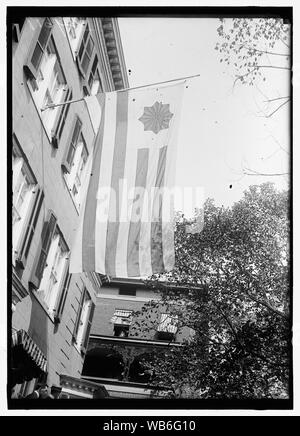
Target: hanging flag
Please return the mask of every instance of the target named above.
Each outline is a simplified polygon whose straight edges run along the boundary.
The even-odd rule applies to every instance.
[[[92,158],[89,163],[88,176],[85,183],[80,218],[80,222],[72,249],[70,264],[70,273],[93,271],[115,277],[142,277],[171,270],[174,266],[173,199],[171,191],[174,185],[176,154],[176,144],[178,133],[179,118],[185,81],[166,86],[130,90],[101,94],[85,99],[90,112],[90,117],[97,135]]]

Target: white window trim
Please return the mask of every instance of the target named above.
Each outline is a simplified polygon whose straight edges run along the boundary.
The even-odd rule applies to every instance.
[[[63,20],[67,37],[71,50],[72,56],[75,62],[79,47],[79,43],[81,39],[81,37],[85,28],[86,22],[86,20],[81,20],[78,25],[78,27],[76,30],[76,38],[72,38],[69,32],[69,21],[71,17],[64,17]]]
[[[79,322],[79,326],[76,337],[76,344],[78,351],[81,351],[85,337],[85,335],[87,328],[89,318],[92,304],[92,300],[90,294],[86,293],[82,308]]]
[[[25,230],[25,225],[28,216],[32,208],[32,200],[35,187],[36,189],[36,184],[33,179],[29,185],[29,189],[26,193],[24,201],[22,205],[22,214],[19,213],[21,211],[17,211],[20,215],[20,219],[13,224],[13,236],[12,234],[13,251],[12,262],[15,267],[15,261],[18,256],[19,246],[23,233]],[[16,161],[13,165],[13,194],[15,190],[19,179],[23,170],[27,175],[28,179],[32,179],[32,177],[29,173],[28,169],[24,160],[22,157],[16,156]],[[13,202],[13,207],[15,207],[14,200]]]
[[[62,285],[62,279],[67,266],[67,261],[69,254],[68,250],[61,252],[63,253],[62,257],[60,261],[59,268],[57,275],[57,281],[52,288],[51,291],[47,290],[50,280],[54,265],[55,257],[57,254],[59,247],[59,245],[62,241],[62,237],[59,232],[55,232],[51,242],[49,250],[46,261],[46,265],[44,269],[42,279],[37,293],[41,299],[44,307],[46,307],[48,313],[54,318],[55,312],[55,307],[58,295]]]
[[[52,135],[52,130],[60,107],[51,108],[41,112],[41,108],[43,107],[46,93],[49,88],[54,71],[55,66],[58,61],[58,59],[55,53],[50,54],[44,54],[43,57],[36,82],[37,86],[36,88],[33,86],[32,81],[28,78],[27,84],[31,94],[32,98],[43,124],[45,130],[49,140],[51,143]],[[60,86],[53,102],[55,104],[61,103],[63,99],[63,93],[66,86],[66,83]],[[49,41],[51,41],[51,37]],[[47,52],[47,46],[46,49]]]
[[[87,172],[89,155],[85,142],[79,139],[76,147],[74,155],[70,173],[64,173],[64,177],[70,194],[76,207],[77,211],[79,211],[81,202],[82,194],[82,189],[85,184],[85,180]],[[80,175],[80,188],[77,193],[75,196],[73,192],[73,187],[75,183],[76,177],[79,170],[79,166],[81,161],[82,153],[85,147],[87,154],[87,158],[82,171]]]

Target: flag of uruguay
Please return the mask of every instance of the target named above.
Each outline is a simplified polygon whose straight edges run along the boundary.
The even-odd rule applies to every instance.
[[[71,252],[70,273],[93,271],[115,277],[142,277],[171,270],[174,265],[173,201],[169,191],[174,184],[176,157],[176,146],[183,91],[185,82],[180,82],[173,85],[113,92],[87,97],[86,101],[94,128],[97,133],[93,153],[87,165],[87,174],[83,189],[83,199],[80,214],[80,222]]]

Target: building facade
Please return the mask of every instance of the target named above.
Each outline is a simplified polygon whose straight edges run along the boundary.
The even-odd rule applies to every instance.
[[[169,387],[159,388],[151,384],[149,373],[142,360],[149,361],[153,353],[164,352],[167,347],[181,347],[183,339],[188,339],[192,333],[191,329],[184,327],[178,330],[178,317],[160,302],[160,295],[154,290],[149,289],[142,281],[134,279],[111,279],[110,283],[104,283],[97,293],[95,312],[92,324],[90,338],[82,374],[82,378],[89,381],[99,383],[104,386],[112,398],[136,398],[145,399],[161,397],[168,392]]]
[[[87,96],[129,87],[117,20],[111,18],[61,17],[51,18],[19,17],[13,20],[12,35],[12,102],[13,106],[12,135],[12,169],[13,173],[12,200],[12,340],[11,387],[15,396],[25,396],[32,391],[38,380],[46,380],[48,385],[60,385],[61,376],[80,378],[88,343],[96,301],[103,279],[95,273],[83,274],[68,274],[68,264],[79,217],[83,180],[87,173],[87,161],[93,150],[96,132],[84,100],[65,105],[60,104],[72,100],[79,100]]]

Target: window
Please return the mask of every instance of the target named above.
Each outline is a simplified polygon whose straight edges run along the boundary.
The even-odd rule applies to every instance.
[[[80,40],[81,37],[85,27],[85,21],[86,21],[84,17],[65,17],[63,19],[65,26],[67,35],[71,48],[74,60],[76,57],[77,51]]]
[[[136,296],[136,288],[135,288],[131,286],[124,286],[120,287],[119,291],[119,295]]]
[[[58,303],[58,299],[65,275],[68,263],[69,251],[67,246],[57,226],[56,226],[52,234],[51,241],[49,246],[45,264],[42,274],[41,282],[37,291],[39,295],[44,302],[50,314],[55,315],[56,308]]]
[[[174,338],[177,331],[178,320],[178,316],[176,315],[171,315],[166,313],[162,313],[161,316],[160,321],[157,328],[158,336],[161,339],[172,339]]]
[[[19,260],[20,266],[24,268],[25,261],[26,261],[34,231],[41,207],[43,199],[43,194],[38,186],[35,178],[27,163],[25,156],[22,152],[15,136],[13,136],[13,195],[12,226],[13,238],[13,263]]]
[[[100,76],[98,66],[98,59],[97,55],[95,55],[92,67],[89,76],[88,83],[90,94],[91,95],[96,95],[97,93],[102,91]]]
[[[54,319],[56,323],[60,323],[64,308],[70,284],[71,278],[71,274],[67,271],[64,282],[62,287],[61,292],[58,298],[58,302],[55,311]]]
[[[116,309],[112,318],[111,321],[114,325],[114,336],[123,337],[127,337],[129,333],[129,329],[132,321],[132,310]]]
[[[55,136],[57,129],[57,123],[59,122],[58,115],[61,111],[61,107],[53,107],[41,112],[40,109],[47,105],[56,104],[60,103],[66,100],[66,94],[68,90],[65,77],[61,66],[59,57],[51,33],[53,24],[49,18],[46,18],[43,24],[37,41],[27,63],[24,68],[28,76],[28,86],[31,91],[34,102],[39,111],[46,131],[50,140],[54,138],[53,145],[57,147],[57,142]]]
[[[86,164],[88,157],[88,152],[84,138],[81,129],[82,124],[79,118],[77,118],[75,124],[70,143],[63,166],[65,173],[65,179],[70,192],[77,207],[80,208],[80,194],[82,183],[83,178],[85,173]]]
[[[29,77],[36,79],[37,77],[40,66],[43,56],[46,52],[47,45],[51,35],[53,24],[51,18],[46,18],[43,23],[36,42],[34,44],[29,56],[27,64],[24,66],[25,70]]]
[[[94,48],[94,42],[91,35],[89,28],[89,25],[87,24],[85,29],[79,50],[78,55],[78,62],[80,70],[83,76],[86,76],[88,69],[90,65]]]
[[[53,128],[52,145],[56,148],[58,148],[59,141],[61,140],[62,135],[66,122],[70,104],[65,104],[67,105],[63,105],[57,110],[59,111],[58,120],[58,121],[54,130]],[[68,88],[65,94],[65,96],[64,101],[68,101],[72,100],[73,94],[71,88]]]
[[[81,300],[79,306],[77,314],[73,336],[73,340],[78,348],[81,352],[85,353],[87,348],[89,337],[90,330],[94,313],[95,305],[92,301],[88,291],[84,288],[81,296]]]

